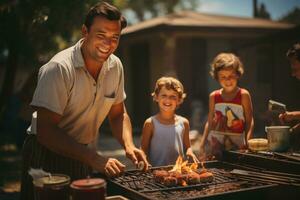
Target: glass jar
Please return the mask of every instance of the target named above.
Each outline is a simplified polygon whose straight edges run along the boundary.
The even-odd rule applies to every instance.
[[[69,200],[70,198],[69,190],[70,178],[69,176],[61,174],[52,174],[54,175],[42,177],[34,180],[33,179],[34,189],[34,199],[37,200]]]
[[[96,178],[89,178],[85,179],[82,179],[73,181],[70,187],[71,187],[71,192],[72,200],[105,200],[106,194],[106,182],[104,179]]]

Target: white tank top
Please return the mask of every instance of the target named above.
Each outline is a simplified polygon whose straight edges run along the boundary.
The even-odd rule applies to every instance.
[[[185,149],[184,148],[183,141],[184,129],[185,129],[184,125],[183,120],[180,119],[176,124],[166,125],[162,124],[157,120],[155,116],[151,117],[154,129],[152,137],[150,142],[149,155],[149,161],[152,166],[157,166],[174,165],[179,155],[184,156]]]

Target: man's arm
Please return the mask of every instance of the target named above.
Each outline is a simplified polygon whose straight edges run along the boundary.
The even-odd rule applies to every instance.
[[[144,162],[146,167],[144,168],[147,169],[148,167],[148,162],[147,162],[145,154],[140,149],[136,148],[133,142],[132,133],[132,129],[130,119],[126,111],[126,110],[125,106],[123,102],[120,103],[112,106],[109,112],[108,117],[113,134],[118,140],[119,142],[124,148],[126,152],[126,156],[132,160],[135,165],[137,165],[139,161],[143,161]]]
[[[289,122],[295,120],[300,120],[300,111],[292,111],[288,112],[288,111],[279,115],[279,118],[282,123]]]
[[[99,155],[95,150],[90,149],[86,146],[78,143],[61,129],[57,126],[61,119],[60,115],[49,110],[44,108],[38,107],[37,110],[37,140],[43,145],[49,149],[57,153],[80,161],[90,166],[100,172],[105,174],[109,176],[113,176],[117,175],[123,171],[124,167],[120,162],[114,159],[108,159]]]

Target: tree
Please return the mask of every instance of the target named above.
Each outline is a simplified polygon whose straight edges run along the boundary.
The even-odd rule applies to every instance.
[[[282,17],[279,21],[291,23],[300,25],[298,24],[300,24],[300,8],[297,7],[295,8],[290,12],[286,15]]]
[[[163,15],[168,14],[180,9],[184,9],[195,10],[199,4],[199,1],[195,0],[167,0],[169,1],[161,0],[149,0],[145,1],[139,0],[128,0],[124,2],[126,3],[118,6],[121,6],[121,9],[126,10],[126,9],[130,10],[134,12],[139,22],[145,20],[146,16],[147,15],[151,17],[156,17],[160,15]],[[118,1],[114,1],[115,3]]]
[[[7,100],[11,95],[14,89],[14,83],[16,72],[20,67],[36,68],[47,61],[53,54],[59,50],[68,46],[79,38],[80,28],[87,10],[90,6],[99,1],[95,0],[50,0],[5,0],[0,3],[0,63],[3,62],[4,70],[4,79],[0,93],[0,118]],[[172,12],[177,9],[182,8],[196,8],[197,0],[149,0],[145,1],[139,0],[106,0],[111,3],[122,9],[130,9],[134,11],[139,20],[144,21],[146,13],[151,13],[152,17]]]
[[[14,87],[14,83],[16,72],[19,67],[39,67],[42,62],[47,58],[54,54],[58,49],[66,46],[65,44],[73,42],[75,33],[80,29],[85,14],[87,9],[91,4],[97,2],[94,0],[88,0],[84,1],[78,0],[66,0],[62,1],[58,0],[7,0],[0,3],[0,54],[4,64],[5,69],[5,73],[0,95],[0,115],[3,111],[8,97],[12,94]]]
[[[259,18],[270,19],[270,15],[266,8],[265,4],[263,3],[261,3],[259,9],[257,11],[257,17]]]

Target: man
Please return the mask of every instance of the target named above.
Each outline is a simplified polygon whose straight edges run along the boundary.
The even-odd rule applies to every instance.
[[[98,154],[95,149],[87,146],[96,139],[99,127],[107,115],[114,135],[125,149],[127,157],[136,164],[140,161],[145,162],[145,170],[149,167],[143,152],[134,146],[132,139],[132,132],[131,123],[123,101],[126,97],[124,89],[124,77],[122,64],[118,58],[112,54],[117,49],[122,28],[126,27],[126,21],[117,8],[107,3],[97,3],[87,14],[82,30],[83,38],[73,46],[56,54],[48,63],[40,68],[38,82],[31,104],[36,110],[33,117],[23,149],[23,161],[21,195],[21,199],[33,199],[33,193],[32,179],[28,174],[29,168],[40,168],[51,173],[60,173],[69,175],[73,179],[84,178],[90,174],[92,168],[111,177],[118,176],[124,171],[125,165],[113,158],[106,158]]]
[[[289,59],[291,66],[291,75],[295,77],[299,80],[300,80],[300,43],[295,43],[292,48],[290,48],[287,52],[287,58]],[[296,125],[292,127],[292,131],[295,132],[300,132],[300,116],[300,111],[292,111],[290,112],[286,112],[282,114],[279,115],[279,118],[282,123],[290,122],[295,120],[298,121],[299,121]]]

